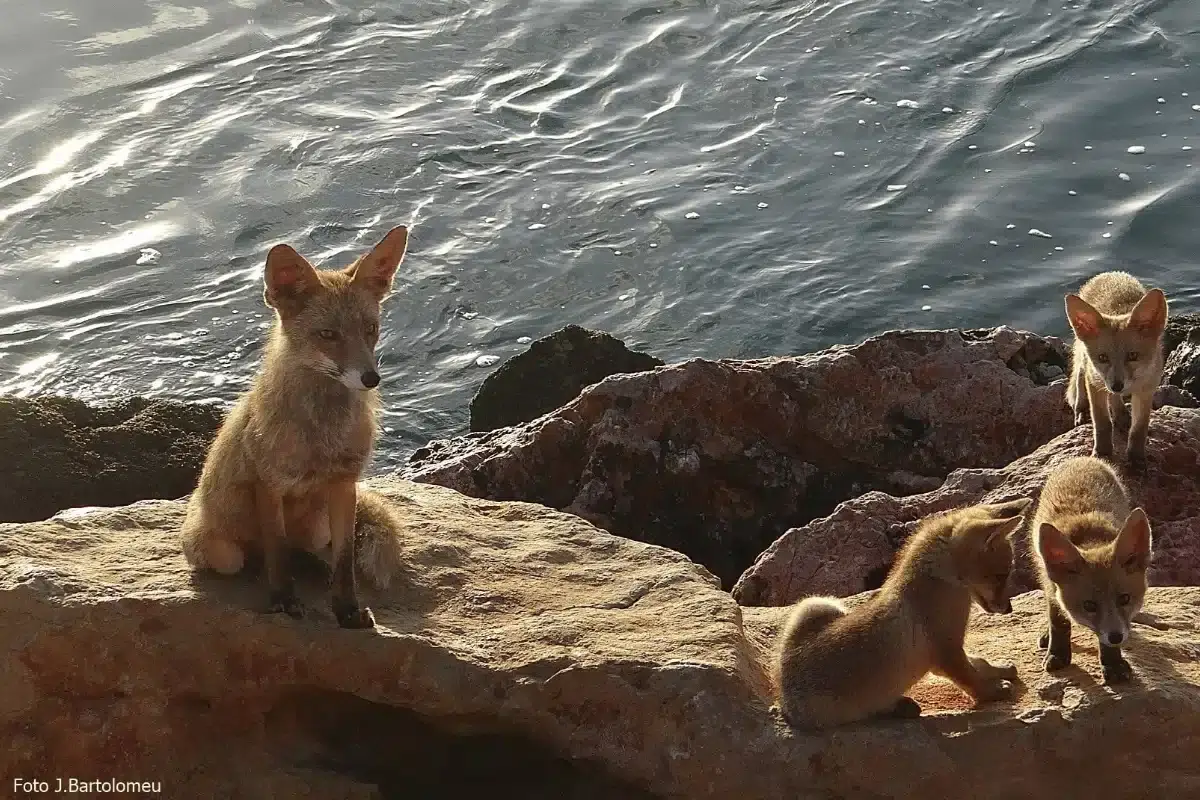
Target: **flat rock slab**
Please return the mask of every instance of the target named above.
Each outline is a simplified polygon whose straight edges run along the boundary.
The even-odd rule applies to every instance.
[[[900,498],[874,491],[843,503],[830,515],[790,530],[765,550],[734,586],[733,594],[742,605],[787,605],[808,594],[850,595],[880,585],[894,558],[895,552],[924,516],[962,505],[1029,497],[1036,502],[1049,473],[1066,459],[1091,454],[1092,427],[1086,424],[1073,429],[1001,469],[974,469],[954,471],[935,491]],[[1143,473],[1131,473],[1120,456],[1113,464],[1126,482],[1135,503],[1143,505],[1151,520],[1155,553],[1149,580],[1156,585],[1200,585],[1200,410],[1165,407],[1152,413],[1148,443],[1148,467]],[[1017,564],[1010,590],[1019,593],[1037,586],[1029,557],[1027,529],[1016,536]],[[1117,436],[1117,449],[1124,448],[1124,438]]]
[[[988,656],[1016,659],[1027,688],[1015,702],[968,711],[957,692],[931,681],[914,692],[931,714],[921,720],[853,726],[823,737],[795,733],[773,712],[768,650],[784,609],[740,609],[709,573],[673,551],[610,535],[575,517],[530,504],[480,501],[437,486],[375,481],[408,519],[408,569],[385,595],[368,596],[380,625],[373,631],[339,631],[326,612],[323,585],[304,585],[305,597],[322,612],[300,621],[262,613],[263,587],[247,578],[196,577],[179,554],[180,502],[160,501],[61,515],[49,521],[0,525],[0,729],[6,742],[0,776],[157,780],[170,798],[313,798],[447,796],[476,791],[532,798],[804,798],[917,798],[961,796],[965,785],[976,799],[1187,797],[1200,785],[1200,695],[1196,692],[1200,589],[1152,591],[1148,608],[1171,628],[1140,633],[1128,651],[1140,679],[1117,694],[1097,684],[1098,667],[1081,650],[1076,669],[1052,680],[1042,675],[1033,643],[1042,625],[1038,595],[1019,597],[1013,616],[976,618],[970,637]]]

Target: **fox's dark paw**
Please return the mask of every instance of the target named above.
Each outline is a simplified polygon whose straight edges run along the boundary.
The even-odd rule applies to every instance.
[[[982,688],[976,699],[983,702],[1006,700],[1012,698],[1014,691],[1014,684],[1011,680],[997,678],[986,683]]]
[[[1147,459],[1144,450],[1128,450],[1126,454],[1126,459],[1128,467],[1131,472],[1140,474],[1145,472],[1147,467]]]
[[[885,715],[890,717],[901,719],[912,719],[920,717],[922,709],[919,703],[911,698],[903,695]]]
[[[302,604],[293,591],[271,591],[269,598],[269,613],[284,613],[293,618],[299,619],[304,616],[305,610]]]
[[[1018,672],[1016,666],[1012,664],[1003,663],[992,663],[991,665],[995,675],[1004,679],[1015,682],[1018,678]]]
[[[1121,658],[1120,660],[1102,664],[1103,682],[1107,684],[1123,683],[1129,681],[1133,675],[1133,671],[1131,666],[1125,659]]]
[[[350,629],[369,629],[375,627],[375,620],[371,609],[367,607],[348,607],[334,606],[334,614],[340,627]]]
[[[1044,670],[1049,673],[1061,670],[1065,668],[1071,664],[1071,657],[1070,653],[1064,654],[1051,652],[1047,656],[1044,662]]]
[[[1087,409],[1085,407],[1084,409],[1075,411],[1074,416],[1074,425],[1077,427],[1081,426],[1090,422],[1090,415]]]

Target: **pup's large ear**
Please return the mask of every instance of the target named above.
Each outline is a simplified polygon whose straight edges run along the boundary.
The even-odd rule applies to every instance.
[[[286,244],[277,244],[268,252],[264,272],[264,301],[286,318],[300,312],[310,296],[320,285],[319,279],[313,266],[293,248]]]
[[[392,228],[374,248],[351,267],[353,284],[365,287],[381,300],[391,292],[395,272],[406,254],[408,238],[408,228],[402,225]]]
[[[1074,544],[1055,525],[1043,521],[1036,532],[1036,549],[1044,562],[1051,577],[1060,576],[1077,572],[1083,566],[1083,558]]]
[[[1114,543],[1114,560],[1128,571],[1145,570],[1149,564],[1152,546],[1152,536],[1150,523],[1144,509],[1139,507],[1132,510]]]
[[[1147,291],[1131,311],[1128,324],[1129,328],[1148,334],[1156,334],[1161,332],[1165,327],[1168,315],[1168,305],[1164,294],[1160,289],[1154,288]]]
[[[1065,298],[1065,307],[1069,323],[1075,334],[1081,339],[1085,340],[1094,338],[1099,334],[1103,326],[1103,319],[1097,310],[1077,295],[1068,293]]]

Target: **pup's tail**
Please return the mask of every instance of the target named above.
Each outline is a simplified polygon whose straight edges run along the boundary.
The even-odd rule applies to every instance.
[[[806,598],[799,602],[785,624],[780,636],[780,640],[783,647],[793,646],[798,640],[809,638],[829,625],[833,621],[846,615],[847,609],[839,599],[833,597],[815,596]]]
[[[402,565],[401,524],[398,513],[384,497],[359,485],[357,493],[355,540],[355,553],[359,574],[377,589],[386,589]]]

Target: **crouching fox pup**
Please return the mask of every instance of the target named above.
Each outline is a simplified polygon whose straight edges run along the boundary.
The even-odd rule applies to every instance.
[[[1147,290],[1137,279],[1125,272],[1106,272],[1095,276],[1085,283],[1078,294],[1068,294],[1065,298],[1066,313],[1075,337],[1072,353],[1072,366],[1065,398],[1075,414],[1075,425],[1082,424],[1089,409],[1093,428],[1093,456],[1105,458],[1112,455],[1113,421],[1130,421],[1126,451],[1127,459],[1134,467],[1144,463],[1146,441],[1154,391],[1161,381],[1164,366],[1162,339],[1168,316],[1168,304],[1163,292],[1156,288]],[[1124,396],[1131,397],[1132,419],[1126,416]]]
[[[1013,559],[1011,537],[1023,525],[1031,500],[1025,498],[1001,504],[980,504],[925,518],[906,542],[881,589],[861,606],[849,611],[838,599],[812,596],[797,603],[779,637],[775,664],[783,715],[794,727],[815,730],[877,717],[918,717],[920,705],[903,694],[929,671],[949,678],[978,702],[1008,697],[1018,673],[1013,665],[988,663],[985,659],[967,654],[962,647],[973,601],[989,613],[1010,614],[1007,585]]]
[[[330,545],[332,557],[332,609],[340,627],[373,628],[373,613],[359,604],[354,567],[358,566],[384,584],[396,553],[399,524],[382,498],[358,489],[358,481],[372,453],[376,432],[378,371],[375,355],[381,306],[407,248],[407,228],[395,227],[372,250],[341,270],[317,270],[288,244],[275,245],[266,256],[263,297],[276,314],[259,373],[228,415],[209,450],[198,484],[189,500],[182,535],[184,553],[193,566],[232,575],[242,568],[248,549],[262,553],[271,610],[297,617],[303,614],[286,555],[287,545],[318,551]]]
[[[1049,673],[1071,664],[1071,622],[1092,630],[1098,637],[1100,662],[1106,684],[1130,679],[1133,671],[1121,653],[1121,645],[1130,638],[1132,619],[1141,611],[1147,586],[1146,572],[1151,558],[1152,536],[1148,518],[1142,507],[1132,508],[1128,492],[1111,466],[1093,457],[1079,457],[1066,461],[1050,474],[1041,495],[1033,523],[1035,564],[1047,601],[1048,630],[1040,638],[1039,646],[1047,650],[1045,668]]]

